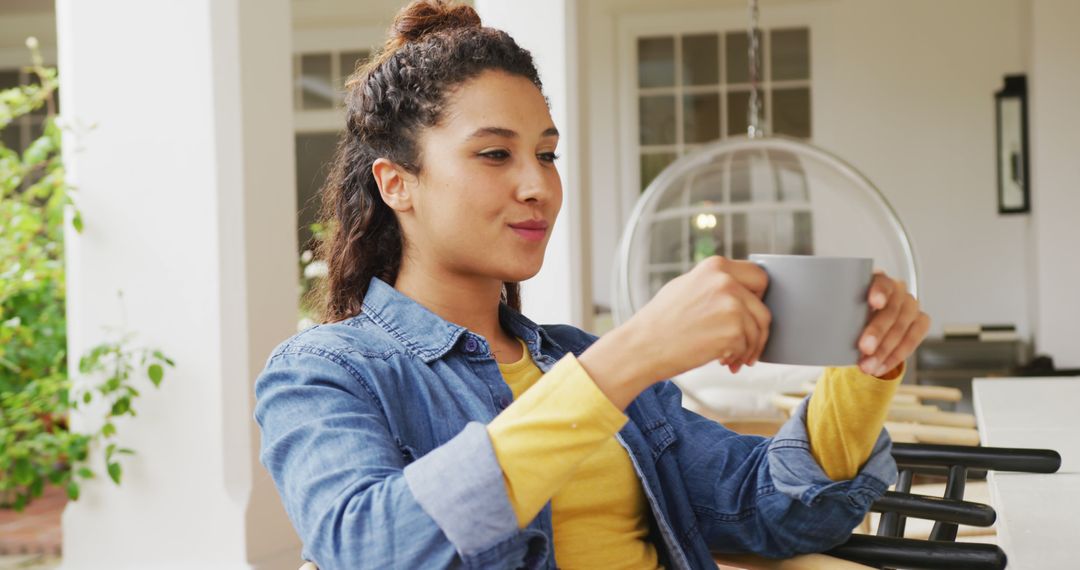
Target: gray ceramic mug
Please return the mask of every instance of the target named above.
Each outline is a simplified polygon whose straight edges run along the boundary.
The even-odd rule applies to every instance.
[[[780,364],[824,366],[857,366],[862,355],[857,346],[858,339],[867,324],[870,313],[867,297],[873,276],[873,260],[869,258],[760,254],[750,254],[749,259],[763,268],[770,279],[763,301],[772,315],[769,337],[759,361]]]

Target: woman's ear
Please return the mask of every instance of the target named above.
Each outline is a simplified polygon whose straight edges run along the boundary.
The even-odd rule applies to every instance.
[[[411,196],[407,182],[411,176],[391,161],[385,158],[377,158],[371,168],[375,180],[379,188],[382,199],[391,209],[400,212],[405,212],[411,210],[413,206]]]

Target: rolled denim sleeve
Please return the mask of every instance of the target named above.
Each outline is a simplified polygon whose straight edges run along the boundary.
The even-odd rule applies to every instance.
[[[451,440],[409,464],[390,429],[376,395],[360,370],[333,352],[314,346],[287,346],[274,352],[256,382],[255,419],[261,429],[260,460],[272,476],[286,511],[303,544],[302,557],[316,563],[321,570],[376,568],[446,568],[537,567],[546,559],[549,546],[546,535],[534,529],[519,529],[502,481],[502,474],[483,423],[471,423]]]
[[[885,429],[881,429],[870,456],[853,479],[833,482],[825,473],[810,452],[809,436],[806,423],[809,395],[797,407],[791,417],[773,437],[769,447],[769,464],[774,484],[779,491],[810,507],[818,505],[825,500],[846,501],[864,511],[897,480],[897,466],[891,454],[891,439]]]
[[[470,422],[458,436],[404,468],[405,479],[416,500],[435,521],[447,536],[462,552],[473,553],[480,551],[510,534],[517,528],[517,519],[503,484],[502,470],[494,452],[486,427],[478,422]],[[453,472],[452,480],[446,476]]]
[[[823,552],[846,541],[855,527],[862,521],[869,507],[896,480],[896,468],[891,456],[891,442],[884,429],[868,461],[853,480],[831,481],[812,457],[805,422],[807,400],[802,401],[797,411],[773,438],[735,433],[722,425],[682,407],[680,390],[672,381],[666,381],[655,387],[668,421],[676,432],[679,444],[674,446],[698,529],[711,551],[730,553],[750,552],[770,558],[785,558],[804,553]]]

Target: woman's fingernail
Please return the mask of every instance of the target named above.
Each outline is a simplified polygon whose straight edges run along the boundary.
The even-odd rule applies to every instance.
[[[880,293],[874,293],[872,300],[876,305],[880,306],[884,305],[887,299],[884,294]]]
[[[863,362],[863,370],[867,373],[872,375],[876,372],[880,365],[880,364],[876,358],[872,357]]]
[[[864,340],[863,344],[864,352],[868,353],[872,353],[876,350],[877,346],[877,340],[875,336],[869,334]]]
[[[873,375],[879,377],[884,376],[889,370],[889,368],[885,365],[881,365],[876,371]]]

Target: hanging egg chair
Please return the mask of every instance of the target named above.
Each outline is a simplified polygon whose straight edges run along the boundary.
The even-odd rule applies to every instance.
[[[712,254],[744,260],[752,253],[764,253],[873,258],[875,268],[906,282],[911,293],[918,297],[916,258],[912,243],[899,218],[880,191],[854,167],[833,154],[807,142],[782,136],[767,136],[760,115],[757,1],[750,0],[749,55],[751,87],[747,135],[712,142],[674,161],[650,183],[637,202],[624,229],[614,261],[612,285],[612,318],[618,326],[646,304],[664,284]],[[770,402],[771,394],[790,390],[819,377],[822,368],[759,363],[734,374],[716,361],[674,378],[687,397],[688,408],[708,408],[713,417],[734,418],[779,415]]]

